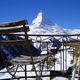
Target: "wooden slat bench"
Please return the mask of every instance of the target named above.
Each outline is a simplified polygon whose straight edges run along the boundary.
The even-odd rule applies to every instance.
[[[28,23],[27,20],[21,20],[21,21],[17,21],[17,22],[2,23],[2,24],[0,24],[0,36],[12,35],[13,36],[13,35],[16,35],[16,33],[20,33],[20,32],[23,32],[24,33],[24,38],[16,40],[16,39],[13,39],[13,40],[6,40],[5,38],[4,40],[0,40],[0,46],[17,46],[17,45],[20,45],[20,46],[26,46],[27,47],[28,46],[29,47],[30,44],[32,44],[32,41],[28,39],[28,35],[27,35],[27,32],[29,31],[29,26],[26,26]],[[10,75],[12,75],[13,78],[15,75],[16,72],[13,73],[13,75],[12,72],[10,72],[10,70],[9,70],[10,68],[9,68],[10,66],[6,65],[6,62],[4,61],[4,64],[3,65],[5,65],[6,68],[6,67],[8,72],[10,73]],[[17,58],[17,56],[14,58],[15,59],[15,63],[12,62],[12,60],[10,60],[8,62],[10,62],[12,64],[12,66],[16,65],[17,66],[19,62],[20,63],[19,65],[22,65],[21,61],[20,62],[19,61],[16,63],[16,60],[17,60],[16,58]],[[29,61],[27,59],[26,60],[24,58],[25,62],[24,63],[27,63],[28,62],[29,63]],[[26,72],[25,72],[25,76],[26,76]],[[21,57],[18,57],[21,58]],[[1,51],[0,52],[1,52]],[[2,54],[2,53],[1,54]],[[15,53],[14,53],[15,54]],[[3,57],[4,57],[4,56]],[[23,59],[23,58],[22,58]],[[23,60],[22,60],[23,61]],[[17,64],[17,65],[16,64]],[[14,67],[13,67],[14,68]]]
[[[16,46],[20,45],[21,46],[25,46],[23,47],[29,49],[29,48],[32,43],[31,39],[30,41],[27,34],[27,33],[29,30],[29,26],[25,26],[29,23],[25,20],[21,20],[21,21],[6,23],[0,24],[0,36],[8,36],[6,35],[10,36],[8,35],[13,36],[13,35],[17,36],[17,33],[23,32],[24,33],[23,37],[24,35],[24,38],[9,40],[8,39],[6,40],[7,39],[1,40],[0,41],[0,47],[1,45],[4,46]],[[57,54],[54,52],[58,52],[54,50],[53,50],[50,52],[52,53],[44,56],[40,56],[34,57],[31,55],[32,56],[23,55],[17,56],[14,58],[8,61],[13,65],[10,66],[6,65],[7,71],[8,71],[11,76],[12,74],[12,77],[17,77],[15,75],[17,71],[18,66],[23,66],[24,64],[25,68],[25,71],[24,69],[25,73],[25,80],[27,76],[26,71],[27,73],[26,66],[27,65],[32,64],[33,67],[36,75],[36,78],[39,80],[40,79],[41,80],[40,76],[42,75],[43,66],[42,65],[42,70],[39,71],[41,72],[38,76],[35,66],[36,63],[42,64],[42,62],[44,66],[44,63],[48,58],[49,57],[54,53]],[[15,67],[15,64],[17,66],[15,71],[16,72],[12,73],[11,69]]]
[[[29,30],[29,26],[26,26],[27,23],[29,23],[25,20],[20,20],[22,21],[14,22],[0,24],[0,36],[5,36],[10,35],[11,36],[15,35],[16,37],[17,33],[23,32],[24,34],[24,38],[18,39],[19,40],[15,39],[11,40],[5,40],[7,39],[3,40],[0,40],[0,47],[1,45],[4,46],[18,46],[16,45],[24,46],[26,48],[27,47],[31,47],[29,46],[33,43],[31,42],[33,41],[29,40],[27,33]],[[20,56],[16,56],[16,57],[8,61],[13,65],[11,66],[6,65],[7,71],[8,71],[11,76],[12,74],[12,77],[17,77],[15,75],[17,71],[17,69],[19,65],[22,66],[24,65],[25,67],[25,80],[27,76],[26,72],[27,70],[26,69],[26,65],[31,64],[32,64],[33,67],[36,75],[36,78],[41,80],[40,76],[42,75],[42,69],[41,71],[40,69],[41,73],[39,76],[37,73],[35,66],[36,63],[44,63],[45,61],[50,55],[42,56],[35,57],[31,56],[21,55]],[[11,69],[14,68],[15,64],[17,66],[15,71],[16,72],[12,73]]]

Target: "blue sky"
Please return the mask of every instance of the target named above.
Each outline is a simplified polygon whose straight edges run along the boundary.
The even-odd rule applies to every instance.
[[[80,0],[0,0],[0,23],[3,22],[15,21],[23,19],[27,19],[30,25],[32,21],[34,18],[35,18],[38,13],[38,12],[42,11],[51,21],[56,23],[62,27],[67,28],[73,28],[71,29],[76,28],[80,28]]]

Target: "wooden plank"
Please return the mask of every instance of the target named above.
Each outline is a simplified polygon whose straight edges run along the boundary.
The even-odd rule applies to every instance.
[[[11,27],[23,25],[28,24],[28,21],[26,20],[20,20],[22,21],[12,22],[0,24],[0,27]]]
[[[0,45],[29,45],[31,42],[31,40],[27,40],[26,39],[22,40],[10,40],[4,41],[6,40],[0,41]]]
[[[17,28],[11,28],[5,29],[7,28],[3,29],[0,29],[0,34],[4,34],[15,33],[19,32],[23,32],[27,31],[25,32],[29,31],[29,27],[19,27]]]
[[[55,70],[51,70],[50,73],[50,80],[54,79],[56,77],[62,77],[69,78],[70,75],[67,74],[66,71],[60,71],[56,70],[55,72]]]

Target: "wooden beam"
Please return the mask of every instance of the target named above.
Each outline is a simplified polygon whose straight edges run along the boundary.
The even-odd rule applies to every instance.
[[[69,78],[69,75],[65,72],[67,71],[59,71],[51,70],[50,73],[50,80],[54,79],[56,77],[62,77]]]

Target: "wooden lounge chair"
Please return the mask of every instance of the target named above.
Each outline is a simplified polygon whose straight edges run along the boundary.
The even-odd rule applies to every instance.
[[[18,33],[23,32],[24,33],[24,37],[25,38],[21,39],[16,40],[18,39],[13,40],[15,39],[11,40],[7,40],[7,39],[0,40],[0,47],[1,51],[0,49],[1,54],[2,54],[5,53],[6,52],[6,56],[7,56],[7,57],[6,61],[11,63],[12,64],[12,68],[14,68],[14,65],[19,66],[17,65],[22,65],[22,61],[24,64],[25,65],[27,65],[28,62],[28,64],[31,63],[29,64],[34,63],[32,61],[32,59],[33,61],[32,56],[28,56],[30,57],[30,62],[26,59],[22,60],[23,58],[19,56],[16,56],[10,57],[9,53],[8,55],[7,52],[8,51],[10,51],[8,53],[12,51],[11,48],[11,47],[15,46],[19,46],[17,45],[21,46],[25,46],[29,48],[30,44],[32,44],[32,41],[28,39],[27,31],[29,31],[29,27],[27,25],[26,27],[27,21],[25,20],[20,20],[22,21],[14,22],[0,24],[0,36],[5,36],[13,34],[12,35],[15,33]],[[15,77],[15,73],[17,72],[17,68],[16,70],[13,74],[10,69],[11,66],[7,66],[9,65],[5,63],[7,62],[3,62],[6,64],[4,64],[5,66],[3,67],[6,67],[8,72],[11,73],[9,74],[13,76],[11,77]],[[19,60],[17,63],[17,59],[15,58],[19,57],[20,62]],[[4,48],[8,48],[6,49],[7,51],[4,51],[6,50]],[[25,77],[26,75],[26,70],[25,72]],[[5,58],[4,55],[2,55],[4,57],[2,58]],[[15,51],[14,55],[16,53]],[[11,52],[10,54],[12,55]],[[0,58],[1,56],[0,54]]]
[[[13,78],[17,77],[16,76],[16,73],[18,69],[18,67],[21,67],[21,69],[24,64],[25,68],[26,69],[23,69],[25,73],[25,79],[27,79],[27,76],[26,71],[27,73],[26,65],[32,64],[33,67],[36,75],[36,79],[39,80],[41,80],[41,78],[40,78],[42,74],[43,66],[41,71],[40,69],[40,73],[39,76],[36,70],[35,65],[37,63],[42,63],[40,64],[44,63],[44,61],[51,55],[45,56],[41,56],[36,54],[35,56],[35,53],[39,52],[34,50],[38,50],[32,45],[32,41],[28,39],[27,31],[29,31],[29,27],[25,25],[28,23],[26,20],[21,20],[21,21],[6,23],[0,24],[0,36],[4,38],[3,40],[0,40],[0,48],[1,50],[0,51],[2,55],[4,53],[6,56],[6,60],[3,59],[5,64],[4,64],[8,72],[12,77]],[[20,38],[20,37],[17,39],[8,39],[9,37],[14,35],[18,35],[17,33],[21,34],[19,33],[22,32],[24,33],[23,37],[25,38]],[[23,54],[19,54],[18,50],[16,52],[16,49],[20,49],[19,50],[19,51],[23,49],[26,51],[22,53],[22,52],[23,51],[19,52]],[[10,64],[10,65],[7,64],[11,63]],[[2,66],[1,70],[3,68]],[[4,55],[3,56],[5,59]],[[0,56],[1,58],[1,54]],[[33,50],[30,50],[31,49]]]
[[[8,63],[9,64],[5,64],[5,66],[8,72],[12,77],[13,78],[17,77],[16,76],[16,73],[19,67],[24,68],[21,66],[25,66],[25,69],[23,69],[25,73],[25,80],[27,79],[27,73],[26,75],[27,70],[26,65],[32,65],[34,69],[36,76],[36,80],[42,80],[41,77],[43,69],[44,63],[48,58],[49,57],[52,55],[53,52],[54,53],[57,54],[54,52],[58,52],[56,51],[55,51],[56,49],[51,51],[52,53],[49,54],[47,55],[41,56],[37,49],[32,45],[32,41],[30,40],[29,39],[27,33],[29,31],[29,27],[25,25],[29,23],[25,20],[22,20],[17,22],[12,22],[8,23],[0,24],[0,36],[4,38],[3,40],[0,40],[0,49],[3,51],[0,53],[5,53],[7,57],[7,58],[4,63]],[[37,73],[35,65],[36,64],[38,63],[42,65],[40,69],[39,68],[39,72],[40,74]],[[21,32],[25,33],[24,34],[24,35],[20,35]],[[16,36],[15,40],[13,37],[11,37],[15,35]],[[23,38],[21,38],[21,36],[25,37]],[[17,52],[20,51],[22,52]],[[5,51],[6,50],[8,51]]]

